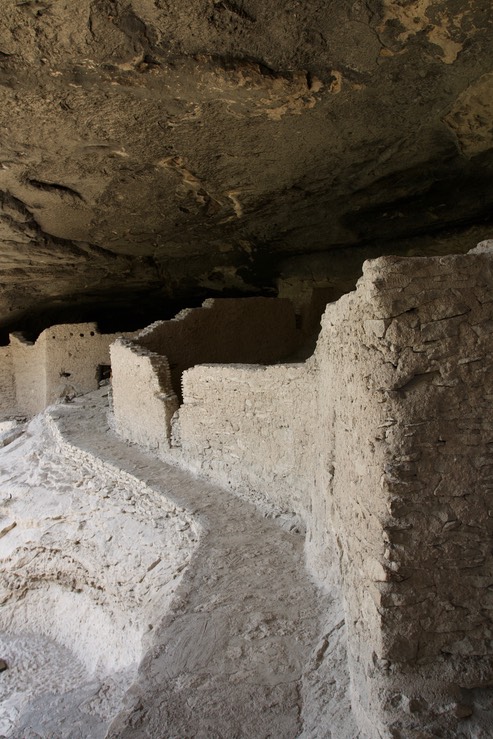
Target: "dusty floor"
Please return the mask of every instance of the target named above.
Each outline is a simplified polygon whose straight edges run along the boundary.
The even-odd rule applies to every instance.
[[[244,501],[166,465],[119,441],[106,426],[106,394],[103,390],[68,405],[58,406],[34,420],[23,434],[0,450],[0,552],[2,572],[1,649],[9,668],[0,674],[0,735],[17,738],[162,737],[335,737],[341,739],[359,736],[350,715],[341,606],[337,593],[322,595],[311,582],[303,566],[303,536],[285,531]]]

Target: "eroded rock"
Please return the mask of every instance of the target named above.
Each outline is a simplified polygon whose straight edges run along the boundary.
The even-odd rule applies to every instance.
[[[456,235],[471,225],[483,230],[475,239],[485,238],[493,200],[490,116],[493,8],[481,1],[414,0],[410,3],[345,1],[336,2],[286,0],[273,6],[260,1],[172,0],[167,3],[89,0],[78,3],[5,0],[0,21],[0,237],[2,246],[0,324],[21,327],[40,313],[37,330],[57,321],[70,304],[74,314],[62,320],[89,320],[132,304],[157,318],[166,299],[201,298],[227,291],[246,294],[271,290],[282,258],[372,244],[376,252],[414,249],[414,241],[426,235],[424,248],[444,252],[460,249]],[[329,280],[339,258],[335,251],[327,264]]]

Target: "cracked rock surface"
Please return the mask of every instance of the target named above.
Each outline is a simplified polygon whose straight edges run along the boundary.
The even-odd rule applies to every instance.
[[[493,136],[490,123],[493,94],[492,5],[481,0],[344,0],[265,3],[260,0],[84,0],[3,0],[0,22],[0,305],[2,326],[18,326],[34,311],[62,311],[69,303],[80,311],[137,301],[153,311],[166,299],[218,293],[269,291],[286,258],[297,258],[302,269],[304,255],[329,251],[328,273],[343,249],[368,248],[374,251],[463,251],[463,235],[473,229],[476,241],[487,236],[492,200]]]

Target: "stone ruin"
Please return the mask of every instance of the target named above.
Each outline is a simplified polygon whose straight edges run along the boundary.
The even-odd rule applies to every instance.
[[[33,416],[60,399],[72,398],[97,389],[101,381],[109,377],[110,362],[109,345],[122,334],[101,334],[95,323],[61,324],[44,330],[34,343],[21,333],[11,334],[9,345],[0,348],[0,414],[4,417],[15,415]]]
[[[341,589],[347,633],[347,662],[351,683],[351,705],[361,737],[486,737],[484,701],[493,684],[492,636],[493,624],[493,450],[493,254],[480,247],[466,255],[425,258],[383,257],[367,262],[356,290],[326,308],[315,353],[305,362],[288,361],[301,342],[290,302],[273,299],[216,300],[111,344],[112,404],[109,421],[118,434],[163,459],[232,491],[293,530],[306,531],[305,550],[307,569],[322,590]],[[31,414],[53,400],[48,379],[42,393],[21,408]],[[80,326],[49,329],[35,345],[48,346],[52,336],[85,333]],[[60,385],[60,362],[48,360],[46,376]],[[15,352],[27,351],[16,338],[10,348],[15,368],[20,367]],[[105,363],[97,352],[91,355],[92,366]],[[16,369],[14,383],[18,389],[24,377]],[[320,726],[318,736],[329,736],[329,727]]]
[[[306,362],[265,365],[202,364],[184,371],[182,379],[183,404],[178,406],[164,357],[148,354],[148,333],[134,341],[142,347],[141,355],[121,340],[111,348],[115,381],[125,370],[125,351],[139,358],[143,382],[154,402],[161,402],[161,440],[139,437],[131,426],[126,431],[118,393],[128,399],[128,389],[114,383],[115,428],[189,469],[235,491],[259,506],[289,515],[306,529],[307,565],[322,587],[339,580],[344,590],[353,703],[364,737],[383,736],[395,722],[406,737],[420,724],[429,731],[456,731],[470,714],[473,692],[493,683],[491,644],[493,609],[491,592],[493,511],[492,397],[493,257],[487,252],[432,258],[383,257],[366,263],[356,291],[327,306],[315,354]],[[155,377],[163,395],[152,389],[149,376]]]
[[[290,300],[261,298],[206,300],[201,308],[181,311],[173,320],[156,322],[139,333],[132,339],[119,339],[111,346],[113,421],[116,430],[126,439],[140,444],[149,449],[168,449],[171,443],[171,426],[182,397],[182,375],[191,367],[208,362],[237,363],[271,363],[293,354],[303,340],[302,332],[296,328],[296,316]]]

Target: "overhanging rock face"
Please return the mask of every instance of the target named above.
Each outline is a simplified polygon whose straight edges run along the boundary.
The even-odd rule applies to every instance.
[[[327,308],[315,354],[304,364],[264,366],[199,366],[184,372],[182,404],[174,421],[181,445],[165,455],[225,485],[270,511],[294,515],[307,526],[307,559],[314,574],[325,586],[340,580],[345,594],[350,669],[353,686],[353,707],[365,737],[408,737],[419,731],[454,738],[463,726],[472,731],[481,725],[481,715],[474,715],[474,690],[491,684],[493,677],[491,654],[492,604],[489,596],[492,562],[491,424],[493,388],[493,256],[482,250],[474,254],[426,259],[381,258],[367,263],[357,290]]]
[[[493,202],[491,113],[493,58],[491,43],[493,8],[486,0],[335,1],[191,0],[81,0],[77,3],[3,0],[0,24],[0,165],[1,325],[15,328],[40,311],[50,311],[51,323],[61,322],[66,305],[108,312],[131,302],[156,309],[168,298],[271,290],[286,257],[296,258],[302,271],[305,253],[326,252],[334,247],[374,249],[373,255],[412,250],[462,251],[472,236],[484,237]],[[328,263],[329,278],[339,257],[338,251]]]

